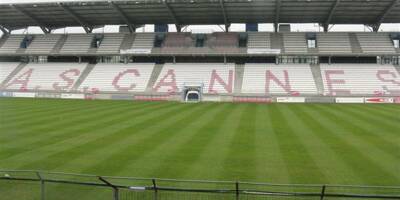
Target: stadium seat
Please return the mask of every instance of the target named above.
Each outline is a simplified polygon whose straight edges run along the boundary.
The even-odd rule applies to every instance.
[[[8,82],[4,87],[6,89],[11,90],[30,91],[28,90],[38,91],[42,90],[55,91],[66,91],[70,90],[78,79],[81,73],[87,65],[86,63],[31,63],[27,65]]]
[[[287,53],[305,54],[308,52],[307,47],[307,43],[305,33],[283,33],[284,50],[286,54]]]
[[[361,47],[364,53],[370,53],[377,54],[375,53],[384,54],[393,54],[396,52],[394,48],[393,42],[392,42],[388,33],[356,33],[357,37]]]
[[[278,95],[287,95],[291,96],[306,95],[317,95],[317,90],[310,67],[309,65],[301,64],[283,65],[265,64],[246,64],[245,66],[243,78],[242,93],[245,94]]]
[[[34,34],[32,43],[27,47],[26,52],[26,53],[33,54],[47,54],[51,52],[61,37],[63,35],[57,34],[48,34],[46,35],[35,35]]]
[[[27,35],[9,35],[7,39],[1,47],[0,50],[0,54],[7,54],[16,53],[16,52],[20,47],[21,43],[25,37]]]
[[[61,48],[60,53],[63,54],[77,54],[88,53],[89,49],[90,49],[91,45],[94,35],[90,34],[70,34],[72,35],[68,35],[63,47]]]
[[[110,64],[100,63],[102,64],[97,64],[88,76],[80,86],[79,89],[81,91],[93,90],[94,89],[101,92],[144,92],[146,88],[154,67],[154,64],[146,63],[140,63],[118,64]]]
[[[170,93],[181,92],[184,85],[187,84],[192,84],[203,85],[204,93],[213,94],[226,94],[233,93],[234,89],[234,74],[235,68],[234,64],[212,63],[189,63],[171,64],[169,63],[164,65],[163,69],[160,74],[153,88],[153,92]]]
[[[321,74],[323,79],[325,91],[324,94],[328,96],[339,96],[343,95],[347,96],[356,95],[388,95],[393,94],[400,95],[400,75],[394,67],[395,66],[389,65],[363,64],[343,64],[327,65],[321,65]]]
[[[11,71],[12,73],[20,63],[16,62],[0,62],[0,84],[4,82],[11,73]]]
[[[350,40],[349,35],[348,33],[334,32],[331,32],[327,33],[317,33],[317,46],[320,53],[333,54],[348,54],[352,53],[352,49]]]
[[[97,53],[102,54],[112,54],[119,53],[120,51],[121,44],[123,41],[126,35],[127,34],[116,34],[112,33],[110,34],[104,34],[104,37],[100,45],[97,50]]]

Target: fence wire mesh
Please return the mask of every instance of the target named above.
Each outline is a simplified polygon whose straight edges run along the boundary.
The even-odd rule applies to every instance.
[[[135,178],[98,176],[74,174],[56,173],[32,171],[0,171],[0,200],[68,200],[72,199],[89,200],[173,200],[181,199],[200,200],[292,200],[337,200],[360,199],[400,199],[400,187],[345,186],[337,185],[294,185],[272,184],[239,182],[193,181],[162,179],[145,179]]]

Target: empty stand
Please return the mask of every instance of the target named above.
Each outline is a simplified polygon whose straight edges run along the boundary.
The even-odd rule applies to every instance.
[[[88,53],[89,50],[91,46],[91,44],[93,40],[94,35],[90,34],[70,34],[72,35],[68,35],[66,40],[63,46],[60,51],[61,54],[73,54]]]
[[[321,65],[321,72],[323,79],[325,89],[324,94],[329,96],[352,95],[377,95],[400,94],[400,75],[392,65],[361,64],[336,64],[334,65]]]
[[[51,52],[52,53],[59,53],[62,48],[64,45],[67,39],[67,35],[61,35],[59,40],[58,41],[54,46]]]
[[[210,94],[222,94],[233,93],[234,89],[235,71],[235,64],[211,63],[190,63],[170,64],[170,63],[164,65],[163,69],[154,86],[152,91],[159,92],[167,92],[171,93],[176,92],[181,92],[185,84],[190,84],[203,85],[203,92]]]
[[[0,49],[0,53],[9,54],[16,53],[17,51],[20,47],[21,43],[25,37],[27,35],[9,35],[7,39],[1,47]]]
[[[296,65],[285,65],[263,64],[246,64],[245,67],[244,72],[242,89],[242,93],[253,94],[276,95],[288,95],[292,96],[305,95],[313,95],[317,94],[317,90],[310,67],[309,65],[298,64]]]
[[[194,42],[192,38],[191,37],[190,33],[168,33],[164,41],[164,46],[162,47],[187,47],[194,46]]]
[[[104,37],[97,51],[97,53],[104,54],[108,54],[106,53],[112,54],[119,53],[120,51],[121,44],[123,41],[125,37],[125,34],[104,34]]]
[[[70,90],[85,68],[87,64],[85,63],[41,63],[43,64],[35,63],[31,63],[27,65],[18,73],[5,85],[4,89],[15,90],[43,90],[62,91],[66,91]]]
[[[100,63],[102,64],[97,64],[80,86],[79,89],[81,91],[94,90],[105,92],[144,92],[148,83],[154,67],[154,64],[150,63],[140,63],[118,64],[110,64]]]
[[[395,49],[394,48],[393,42],[392,42],[388,33],[356,33],[359,42],[362,49],[364,53],[383,54],[391,54],[396,53]]]
[[[349,35],[348,33],[332,32],[328,33],[317,33],[317,46],[319,50],[320,53],[333,54],[347,54],[352,53],[352,49],[350,40]]]
[[[5,83],[8,78],[9,80],[9,75],[15,70],[20,63],[18,62],[0,62],[0,84]]]
[[[137,50],[135,51],[151,52],[152,49],[154,44],[155,37],[155,33],[139,33],[135,35],[135,38],[130,49]]]
[[[34,37],[32,42],[28,47],[26,50],[26,53],[35,54],[46,54],[51,52],[57,43],[60,39],[62,35],[56,34],[48,34],[46,35],[36,35],[32,36]]]
[[[270,38],[270,33],[266,32],[249,32],[248,35],[248,48],[251,49],[271,49]]]
[[[284,49],[285,53],[291,53],[304,54],[308,52],[307,47],[307,43],[305,33],[283,33],[283,35]]]
[[[235,53],[239,52],[238,45],[239,40],[239,36],[238,33],[214,33],[208,36],[207,44],[210,48],[214,48],[216,50],[221,53]]]
[[[125,34],[125,36],[121,44],[120,49],[120,50],[124,50],[129,49],[131,48],[135,38],[135,35],[133,34]]]

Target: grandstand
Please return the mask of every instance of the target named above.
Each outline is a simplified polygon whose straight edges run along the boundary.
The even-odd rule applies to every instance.
[[[305,199],[309,200],[388,199],[400,199],[399,149],[400,75],[400,31],[381,32],[380,25],[392,23],[400,24],[400,0],[18,0],[0,0],[0,170],[0,200],[29,199],[138,200],[221,199]],[[335,25],[363,25],[366,31],[332,31]],[[293,24],[314,24],[314,31],[293,31]],[[192,25],[218,26],[218,31],[191,30]],[[240,24],[245,30],[233,30],[232,24]],[[78,27],[82,32],[66,33]],[[128,177],[159,177],[155,178],[132,178]],[[113,31],[106,30],[112,25]]]

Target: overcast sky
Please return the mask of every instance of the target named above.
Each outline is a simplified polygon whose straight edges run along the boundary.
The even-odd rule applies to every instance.
[[[291,29],[295,32],[315,32],[322,31],[322,28],[315,24],[292,24]],[[330,31],[371,31],[369,28],[362,25],[335,25],[331,27]],[[211,25],[209,26],[190,26],[185,29],[185,31],[192,32],[203,32],[207,33],[211,32],[222,31],[222,26]],[[398,24],[382,24],[380,31],[391,32],[400,32],[400,23]],[[52,31],[55,33],[84,33],[84,29],[77,27],[71,27],[73,28],[60,29]],[[13,33],[32,33],[30,34],[39,33],[43,32],[37,27],[29,27],[28,29],[20,30],[13,31]],[[94,30],[94,32],[118,32],[118,26],[104,26],[106,27]],[[12,3],[35,2],[39,2],[42,0],[0,0],[0,4],[3,3]],[[232,24],[230,31],[245,31],[245,24]],[[259,24],[259,31],[273,31],[273,24]],[[145,28],[141,28],[136,31],[140,32],[151,32],[155,29],[153,25],[146,25]],[[172,32],[176,31],[175,27],[171,24],[169,30]],[[81,1],[79,0],[67,0],[70,1]],[[53,1],[57,3],[57,0]]]

